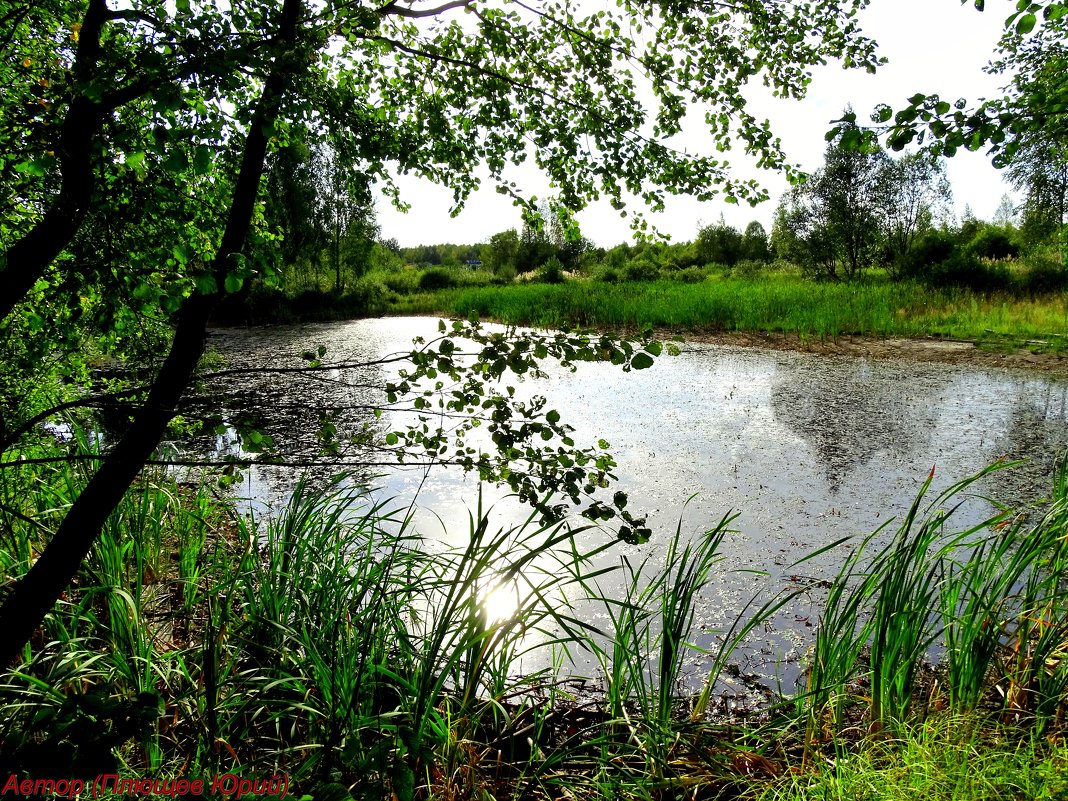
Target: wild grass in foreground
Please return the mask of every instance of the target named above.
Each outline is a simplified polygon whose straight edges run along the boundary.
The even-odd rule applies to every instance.
[[[1031,297],[979,293],[963,289],[937,289],[909,282],[821,283],[787,275],[752,278],[721,278],[690,284],[668,281],[621,283],[572,281],[561,284],[514,284],[509,286],[444,290],[396,298],[390,313],[438,313],[466,317],[472,314],[506,323],[547,327],[578,326],[611,329],[666,328],[679,331],[737,331],[779,333],[826,338],[849,335],[921,337],[932,336],[987,342],[994,345],[1027,343],[1058,352],[1068,348],[1068,296],[1063,293]]]
[[[902,729],[892,738],[856,743],[807,765],[805,770],[787,771],[775,779],[749,788],[742,796],[753,801],[811,801],[815,799],[841,799],[851,801],[998,801],[1051,801],[1068,797],[1068,748],[1062,738],[1050,741],[986,726],[974,716],[943,713]]]
[[[1065,598],[1068,474],[1060,470],[1048,508],[1033,522],[1000,510],[982,525],[954,530],[954,510],[975,477],[929,499],[930,477],[905,518],[858,543],[828,592],[804,686],[747,726],[708,718],[720,671],[748,631],[774,612],[785,596],[741,613],[713,655],[705,693],[684,694],[680,678],[697,606],[729,534],[729,515],[702,536],[685,537],[681,526],[640,561],[614,555],[614,537],[581,552],[573,531],[561,526],[494,527],[490,511],[476,505],[460,547],[423,540],[400,511],[340,485],[297,488],[287,508],[270,520],[240,518],[198,489],[150,472],[124,500],[69,593],[25,651],[22,663],[0,675],[0,764],[21,775],[71,777],[112,771],[137,777],[196,777],[234,770],[251,779],[286,772],[294,790],[320,798],[684,798],[729,794],[769,798],[971,798],[1031,798],[1068,783],[1063,737],[1068,681],[1068,605]],[[86,481],[83,467],[15,467],[0,474],[0,566],[7,581],[25,573],[43,538]],[[582,651],[592,654],[601,693],[579,693],[560,671]],[[945,664],[933,671],[924,663],[932,643],[945,643]],[[592,619],[578,610],[593,603],[608,613]]]

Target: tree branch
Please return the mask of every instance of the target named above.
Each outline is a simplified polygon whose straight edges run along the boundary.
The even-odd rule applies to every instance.
[[[40,412],[22,423],[0,441],[0,452],[4,451],[15,444],[18,438],[30,431],[33,427],[64,411],[79,408],[91,407],[112,400],[118,400],[146,391],[144,386],[118,392],[102,394],[61,403]]]
[[[266,460],[246,458],[213,459],[152,458],[144,460],[143,464],[149,466],[178,467],[235,467],[245,469],[254,466],[289,468],[344,467],[374,467],[391,468],[424,467],[434,465],[453,465],[458,463],[452,460],[435,459],[427,462],[407,461],[400,463],[395,459],[387,461],[372,461],[341,457],[329,459],[306,459]],[[62,456],[42,457],[0,462],[0,469],[23,466],[71,463],[100,462],[108,457],[91,454],[68,454]]]
[[[392,1],[377,9],[376,13],[382,16],[389,15],[415,19],[432,17],[452,9],[471,6],[472,0],[452,0],[439,6],[418,11],[411,7],[400,5],[398,0],[390,0]]]
[[[129,9],[123,10],[113,10],[108,13],[108,20],[120,20],[144,22],[156,29],[160,30],[165,27],[163,22],[156,17],[140,11]]]
[[[32,8],[28,3],[24,9],[14,8],[8,11],[0,21],[0,29],[6,29],[8,32],[4,40],[0,45],[0,54],[4,53],[18,34],[19,26],[29,14]]]
[[[0,322],[5,319],[74,236],[88,211],[94,186],[92,163],[93,143],[101,127],[103,116],[101,107],[80,89],[89,85],[98,67],[102,29],[109,15],[106,0],[90,0],[81,28],[73,69],[76,92],[63,122],[57,154],[60,164],[61,188],[53,203],[34,227],[10,247],[0,260]]]

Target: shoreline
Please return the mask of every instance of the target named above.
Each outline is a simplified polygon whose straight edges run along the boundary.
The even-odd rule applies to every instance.
[[[977,341],[936,338],[880,337],[849,335],[825,338],[809,335],[758,332],[682,332],[664,329],[653,329],[654,336],[664,340],[682,336],[683,341],[746,348],[751,347],[782,351],[791,351],[821,355],[968,365],[977,367],[1033,370],[1068,378],[1068,358],[1053,352],[1034,352],[1021,348],[1006,350],[986,349]]]
[[[1000,347],[993,343],[986,345],[981,341],[930,336],[921,337],[842,334],[836,336],[762,331],[721,331],[653,326],[652,335],[665,343],[672,340],[732,347],[800,352],[820,355],[965,365],[977,367],[1036,371],[1068,379],[1068,354],[1051,350],[1033,351],[1020,346],[1020,340],[1005,343]],[[259,321],[242,323],[224,319],[212,321],[210,327],[220,329],[350,322],[355,320],[412,317],[461,319],[446,313],[402,311],[328,318],[311,315],[292,321]],[[573,326],[579,328],[634,337],[638,332],[631,327],[593,326]],[[480,321],[520,328],[543,328],[536,324],[507,322],[488,315]],[[1033,344],[1048,344],[1037,341]]]

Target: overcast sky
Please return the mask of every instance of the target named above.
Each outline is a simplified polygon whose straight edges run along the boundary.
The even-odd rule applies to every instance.
[[[1005,78],[987,76],[981,69],[991,58],[1006,18],[1016,5],[1010,0],[992,0],[983,14],[959,0],[873,0],[861,18],[865,32],[879,43],[881,54],[890,60],[874,75],[829,65],[816,72],[806,100],[799,102],[774,99],[760,90],[753,92],[749,107],[758,116],[767,116],[790,158],[808,171],[820,167],[825,147],[824,135],[847,104],[851,104],[862,120],[879,101],[900,109],[914,93],[939,94],[945,99],[993,97]],[[496,232],[521,225],[520,212],[490,187],[472,196],[464,211],[455,218],[449,216],[451,193],[414,177],[400,182],[404,197],[413,207],[407,214],[398,212],[386,202],[379,203],[379,220],[384,238],[396,238],[401,245],[483,242]],[[716,222],[722,213],[727,222],[741,228],[756,218],[769,230],[776,203],[788,185],[780,175],[747,167],[739,156],[731,157],[736,175],[757,178],[770,192],[771,200],[755,207],[735,206],[717,201],[701,203],[685,198],[669,198],[665,213],[647,216],[661,232],[678,241],[692,239],[701,223]],[[968,203],[978,218],[991,219],[1007,187],[985,154],[962,152],[947,162],[958,214]],[[584,235],[603,247],[632,239],[629,224],[606,204],[588,208],[578,217]],[[520,183],[543,198],[546,184],[530,172]],[[700,133],[684,143],[693,151],[701,147]]]

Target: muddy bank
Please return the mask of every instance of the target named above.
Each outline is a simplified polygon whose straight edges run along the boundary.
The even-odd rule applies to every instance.
[[[758,332],[682,333],[657,329],[656,336],[666,339],[680,334],[687,341],[738,347],[747,347],[828,355],[852,356],[879,359],[893,359],[914,362],[931,362],[981,367],[1037,370],[1062,376],[1068,376],[1068,357],[1057,353],[1041,352],[1037,353],[1018,348],[1004,351],[989,349],[976,342],[935,338],[877,338],[850,335],[824,339],[794,334],[773,334]]]

